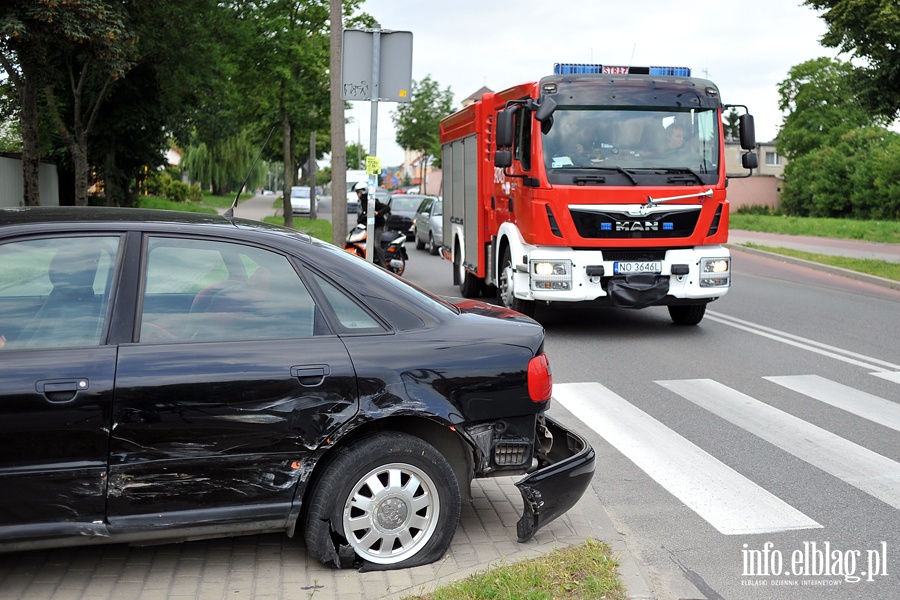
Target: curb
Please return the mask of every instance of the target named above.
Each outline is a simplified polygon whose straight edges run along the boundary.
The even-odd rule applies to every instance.
[[[839,276],[845,277],[889,289],[900,290],[900,282],[847,269],[824,264],[749,247],[739,244],[729,243],[725,245],[730,249],[770,258],[787,263],[806,267]]]

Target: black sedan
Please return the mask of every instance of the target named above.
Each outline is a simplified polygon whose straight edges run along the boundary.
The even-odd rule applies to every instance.
[[[390,569],[430,563],[447,551],[473,477],[520,473],[524,510],[516,531],[521,541],[575,504],[591,481],[595,454],[585,440],[546,416],[553,383],[539,324],[517,313],[470,301],[453,306],[331,245],[279,227],[229,217],[131,209],[53,208],[0,209],[0,518],[0,550],[9,551],[94,543],[175,541],[269,531],[302,532],[311,556],[339,567]]]

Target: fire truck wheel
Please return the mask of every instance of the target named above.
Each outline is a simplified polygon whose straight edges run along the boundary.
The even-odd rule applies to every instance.
[[[673,323],[680,326],[688,326],[697,325],[702,319],[706,310],[706,303],[697,305],[685,305],[669,306],[668,310]]]
[[[514,268],[512,264],[509,248],[507,247],[504,251],[497,292],[498,301],[505,307],[516,311],[533,318],[535,314],[535,309],[536,305],[534,301],[528,301],[517,298],[514,293]]]
[[[478,296],[481,289],[481,281],[477,277],[467,270],[458,257],[461,255],[457,249],[455,264],[457,269],[460,294],[465,298],[474,298]]]

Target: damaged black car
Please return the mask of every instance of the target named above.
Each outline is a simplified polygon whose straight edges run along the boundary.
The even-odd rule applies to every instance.
[[[553,384],[541,325],[518,313],[470,300],[453,305],[329,244],[277,226],[232,217],[134,209],[37,207],[0,210],[0,486],[0,552],[103,543],[157,543],[276,531],[303,536],[311,556],[327,564],[364,569],[396,569],[434,562],[448,550],[473,478],[519,474],[524,508],[516,530],[521,542],[574,505],[591,482],[595,452],[582,437],[547,416]]]

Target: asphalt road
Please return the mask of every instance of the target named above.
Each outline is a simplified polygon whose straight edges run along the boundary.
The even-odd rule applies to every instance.
[[[577,418],[597,450],[599,470],[593,485],[617,529],[641,564],[654,597],[728,599],[788,598],[895,599],[900,578],[900,324],[900,291],[784,261],[778,257],[734,251],[734,288],[711,306],[698,328],[673,327],[664,307],[637,311],[592,307],[538,308],[537,316],[547,329],[546,348],[553,366],[555,410]],[[440,295],[454,295],[450,263],[414,250],[405,277]],[[817,556],[829,556],[828,570],[815,562]]]

